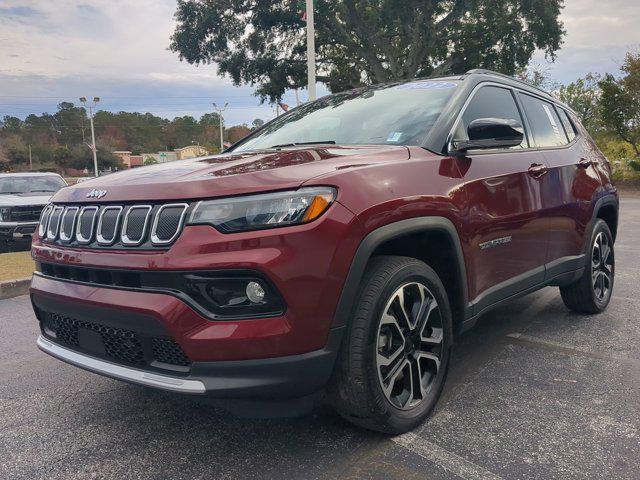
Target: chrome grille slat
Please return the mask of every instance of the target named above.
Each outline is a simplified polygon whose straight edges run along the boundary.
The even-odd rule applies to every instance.
[[[47,240],[55,240],[58,236],[61,218],[64,207],[60,206],[55,206],[50,215],[47,228],[46,235]]]
[[[151,242],[155,245],[167,245],[173,242],[180,233],[183,227],[186,214],[189,205],[185,203],[176,203],[174,204],[166,204],[161,206],[156,213],[151,231]],[[158,227],[161,222],[163,212],[168,209],[177,210],[180,212],[175,225],[175,232],[171,233],[165,232],[164,231],[159,235]],[[170,234],[170,238],[165,238]],[[172,227],[169,231],[173,231]]]
[[[47,205],[42,211],[40,220],[38,228],[38,233],[41,238],[45,236],[51,211],[54,207],[51,205]]]
[[[75,206],[71,206],[66,208],[61,218],[59,237],[62,242],[67,243],[73,240],[77,216],[78,210],[79,212],[79,207]],[[73,214],[72,219],[68,222],[68,215]]]
[[[114,243],[118,236],[118,229],[123,208],[122,206],[107,206],[101,210],[98,221],[96,238],[99,245],[110,245]],[[117,212],[115,219],[108,217],[105,223],[105,216],[110,212]],[[106,237],[105,234],[109,235],[109,230],[112,230],[111,235]],[[111,222],[113,222],[113,226],[111,226]]]
[[[150,218],[153,206],[149,205],[134,205],[128,209],[125,215],[122,230],[121,240],[123,244],[131,246],[140,245],[145,239],[148,228]],[[131,214],[137,211],[146,211],[140,233],[138,238],[131,232],[129,231]]]
[[[95,223],[95,219],[99,208],[95,206],[88,206],[82,208],[78,217],[78,224],[76,230],[76,240],[79,244],[84,245],[90,244],[93,238]],[[90,221],[90,226],[87,232],[85,222]],[[84,235],[88,233],[88,236]]]

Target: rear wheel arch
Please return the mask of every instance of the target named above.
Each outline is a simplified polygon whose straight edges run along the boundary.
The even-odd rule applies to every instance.
[[[436,271],[445,286],[454,317],[454,331],[459,331],[463,321],[469,316],[466,269],[461,244],[457,230],[453,223],[445,217],[431,216],[413,218],[388,224],[369,233],[361,242],[352,261],[334,317],[333,327],[342,327],[348,323],[365,269],[372,258],[382,255],[395,255],[415,258],[424,262]]]
[[[607,196],[598,200],[594,209],[594,222],[596,218],[604,220],[608,226],[614,241],[615,241],[617,235],[618,221],[618,200],[612,196]]]

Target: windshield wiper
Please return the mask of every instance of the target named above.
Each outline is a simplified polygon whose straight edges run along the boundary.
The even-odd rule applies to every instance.
[[[42,192],[49,192],[54,193],[57,191],[55,190],[30,190],[29,193]]]
[[[274,149],[275,148],[280,148],[296,146],[305,145],[326,144],[331,144],[335,145],[337,143],[336,142],[332,140],[329,140],[325,141],[320,141],[300,142],[274,145],[268,148]]]
[[[13,192],[9,191],[11,192],[0,192],[0,194],[5,195],[12,195],[24,193],[26,192]]]

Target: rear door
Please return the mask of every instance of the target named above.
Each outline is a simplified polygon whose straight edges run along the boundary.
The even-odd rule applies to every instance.
[[[521,145],[510,149],[468,151],[465,159],[465,188],[468,200],[467,225],[470,237],[466,243],[470,298],[474,304],[474,312],[478,313],[488,306],[543,281],[547,242],[546,221],[542,211],[541,181],[547,170],[544,155],[531,147],[527,137]],[[514,93],[509,87],[490,84],[482,86],[474,92],[455,128],[455,138],[466,138],[466,130],[470,122],[479,118],[502,118],[525,123],[514,97]]]
[[[530,125],[536,146],[543,152],[549,169],[542,182],[543,204],[548,220],[549,243],[545,262],[547,266],[547,279],[578,268],[582,265],[585,231],[590,219],[590,205],[593,193],[599,185],[597,173],[593,167],[589,153],[585,147],[584,137],[579,134],[568,114],[565,110],[537,97],[521,93],[520,98]]]

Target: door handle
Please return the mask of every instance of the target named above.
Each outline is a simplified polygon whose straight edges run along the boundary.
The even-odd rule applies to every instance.
[[[577,164],[579,168],[585,168],[585,169],[593,165],[593,161],[590,160],[584,157],[582,157]]]
[[[528,173],[535,178],[541,177],[543,175],[547,173],[548,169],[545,165],[539,164],[533,164],[528,168]]]

